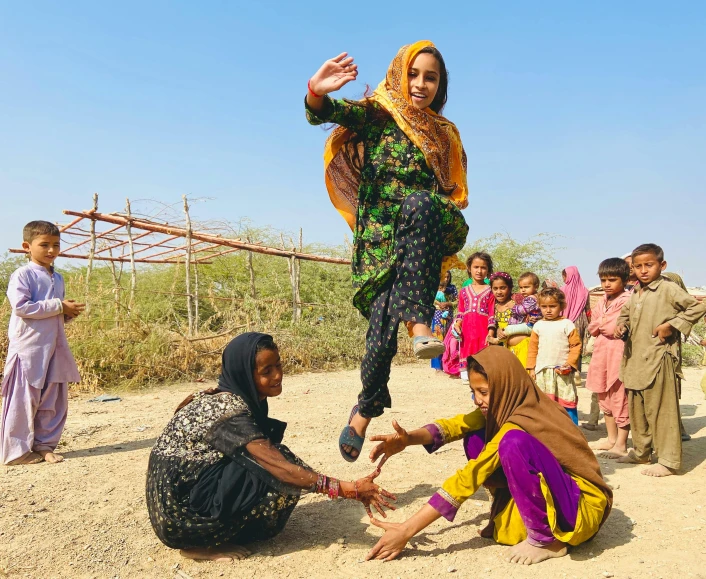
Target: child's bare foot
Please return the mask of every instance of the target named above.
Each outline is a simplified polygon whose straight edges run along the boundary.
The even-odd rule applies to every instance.
[[[628,453],[627,448],[623,447],[619,447],[616,445],[606,451],[597,455],[601,458],[614,459],[619,459],[626,456]]]
[[[43,461],[43,458],[37,453],[31,451],[18,458],[5,464],[8,466],[16,466],[37,464]]]
[[[206,547],[202,548],[182,549],[180,551],[181,556],[190,559],[198,561],[231,562],[235,560],[242,560],[248,557],[251,553],[249,550],[241,546],[231,545],[218,550]]]
[[[62,455],[57,454],[52,451],[46,450],[38,450],[37,453],[48,463],[58,463],[63,461],[65,459]]]
[[[597,430],[597,425],[595,424],[589,423],[585,423],[581,425],[583,429],[591,431],[593,431]]]
[[[643,470],[641,474],[648,476],[655,477],[664,477],[674,475],[676,471],[658,463],[651,466]]]
[[[649,464],[650,460],[639,460],[633,449],[631,449],[626,453],[626,455],[616,460],[618,463],[633,464]]]
[[[611,450],[615,445],[615,440],[611,441],[608,439],[603,439],[588,445],[593,450]]]
[[[507,561],[519,564],[526,565],[536,564],[548,559],[561,557],[566,555],[568,551],[565,543],[559,541],[555,541],[544,547],[538,547],[531,545],[527,539],[511,548],[510,554]]]

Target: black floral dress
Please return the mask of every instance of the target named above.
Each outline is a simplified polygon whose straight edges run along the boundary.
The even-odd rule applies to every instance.
[[[446,255],[452,255],[462,248],[465,243],[468,228],[460,211],[449,197],[439,192],[435,175],[427,164],[423,153],[399,127],[392,117],[376,104],[365,106],[358,103],[324,97],[324,108],[317,113],[306,107],[307,120],[311,124],[335,123],[356,132],[364,145],[364,156],[358,195],[358,204],[352,261],[352,274],[353,284],[357,291],[354,297],[354,305],[366,318],[370,318],[371,304],[395,275],[396,262],[395,239],[398,218],[403,201],[413,192],[429,191],[432,203],[440,210]],[[431,284],[435,293],[438,284],[437,280]]]
[[[158,439],[150,454],[146,485],[146,502],[153,529],[163,543],[172,548],[186,548],[204,546],[216,546],[226,543],[242,544],[272,537],[283,529],[299,499],[299,491],[284,492],[251,475],[232,460],[230,455],[243,451],[244,445],[263,436],[254,423],[242,431],[223,434],[223,427],[237,420],[247,425],[250,412],[241,397],[227,392],[212,395],[198,392],[190,403],[175,414]],[[308,468],[283,445],[276,445],[287,460]]]

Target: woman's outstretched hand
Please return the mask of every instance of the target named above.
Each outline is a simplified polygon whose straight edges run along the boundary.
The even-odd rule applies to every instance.
[[[366,556],[366,561],[373,559],[390,561],[398,557],[405,547],[411,537],[406,530],[404,524],[386,522],[380,521],[372,517],[370,522],[374,525],[385,530],[385,532],[374,547],[370,550]]]
[[[334,58],[327,60],[314,75],[310,80],[310,87],[313,92],[320,96],[322,96],[340,89],[349,82],[355,80],[358,74],[357,65],[353,61],[354,59],[344,52]]]
[[[375,471],[366,477],[359,479],[355,482],[358,500],[363,504],[369,517],[373,520],[373,514],[370,507],[374,507],[381,516],[386,517],[383,507],[386,507],[391,510],[395,510],[395,507],[389,503],[387,499],[396,501],[396,496],[377,485],[373,482],[380,474],[380,470],[376,469]]]
[[[380,470],[387,460],[392,456],[404,450],[409,445],[409,435],[407,431],[399,425],[397,421],[393,419],[392,424],[396,434],[381,435],[377,435],[370,437],[371,441],[381,442],[373,448],[370,454],[370,458],[371,462],[375,462],[378,458],[383,457],[377,466],[377,469]]]

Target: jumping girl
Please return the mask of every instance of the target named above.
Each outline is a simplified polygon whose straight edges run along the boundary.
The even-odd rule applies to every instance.
[[[392,359],[396,353],[398,326],[404,321],[414,337],[414,350],[418,358],[431,359],[445,352],[443,342],[432,336],[430,327],[434,311],[434,298],[443,272],[458,261],[454,256],[464,245],[468,229],[460,210],[467,206],[466,157],[456,125],[440,116],[447,99],[448,74],[441,54],[430,41],[421,41],[401,48],[389,67],[386,77],[372,95],[360,101],[333,99],[326,96],[356,79],[358,71],[353,59],[345,53],[325,62],[309,81],[306,102],[307,119],[311,124],[334,123],[338,125],[327,141],[324,154],[326,184],[331,200],[354,232],[352,263],[353,283],[356,289],[353,304],[369,321],[365,353],[361,366],[362,390],[339,439],[340,452],[348,462],[356,461],[369,423],[392,405],[388,385]]]

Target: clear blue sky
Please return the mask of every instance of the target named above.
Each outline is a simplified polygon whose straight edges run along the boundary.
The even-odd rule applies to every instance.
[[[359,62],[359,82],[344,89],[343,96],[360,97],[366,84],[377,85],[399,46],[425,37],[435,42],[445,56],[451,77],[446,115],[459,126],[469,160],[470,207],[466,212],[473,240],[502,230],[521,240],[541,231],[563,235],[562,265],[578,264],[588,284],[594,282],[598,262],[651,240],[664,246],[671,270],[682,273],[688,285],[706,285],[705,219],[706,215],[706,2],[546,2],[365,2],[343,3],[175,1],[69,2],[0,2],[0,248],[19,245],[22,225],[32,219],[60,220],[62,209],[89,208],[92,192],[100,192],[102,211],[122,210],[125,196],[175,202],[184,194],[215,199],[196,208],[197,218],[251,219],[255,224],[294,230],[303,226],[306,240],[340,244],[348,228],[329,203],[322,179],[322,147],[326,133],[305,123],[302,104],[307,80],[324,60],[346,50]]]

